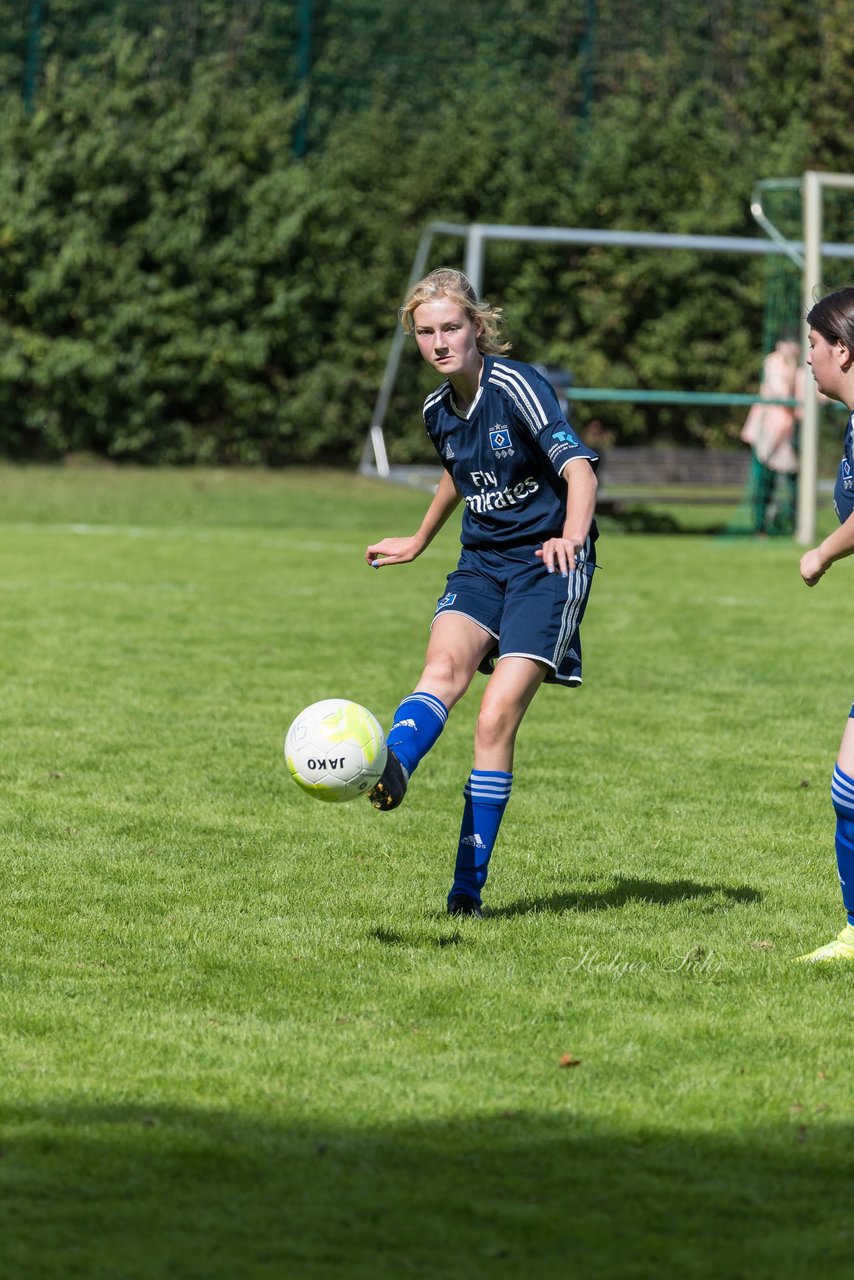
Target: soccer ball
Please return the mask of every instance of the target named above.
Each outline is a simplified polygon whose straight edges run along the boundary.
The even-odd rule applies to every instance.
[[[384,735],[379,723],[370,711],[355,702],[342,699],[326,699],[310,705],[296,717],[287,732],[284,744],[285,759],[292,778],[302,789],[321,800],[335,802],[352,800],[368,791],[380,778],[386,763],[387,749]]]

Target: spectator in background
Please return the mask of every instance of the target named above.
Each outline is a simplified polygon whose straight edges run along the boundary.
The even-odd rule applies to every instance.
[[[802,408],[781,404],[755,403],[751,408],[741,433],[741,439],[752,448],[751,499],[755,532],[759,534],[792,534],[794,527],[798,460],[796,450],[796,425],[802,417]],[[803,400],[804,371],[800,358],[800,343],[795,335],[786,335],[780,339],[764,361],[760,395],[764,400],[789,399]]]

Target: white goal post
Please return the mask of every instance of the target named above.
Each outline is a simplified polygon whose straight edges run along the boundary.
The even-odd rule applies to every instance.
[[[419,280],[425,273],[432,242],[437,235],[458,236],[465,240],[465,272],[478,296],[482,291],[485,250],[488,241],[501,240],[591,246],[596,245],[642,249],[681,250],[760,255],[787,253],[803,258],[803,296],[805,312],[814,304],[820,284],[822,257],[854,258],[854,245],[822,242],[822,192],[826,185],[854,189],[854,175],[809,172],[803,175],[802,188],[804,233],[803,242],[783,242],[778,238],[718,236],[575,228],[431,221],[424,228],[414,258],[407,288]],[[812,541],[815,533],[818,456],[818,403],[813,382],[808,378],[800,447],[801,456],[796,539],[804,545]],[[385,443],[385,421],[406,338],[400,326],[396,326],[359,467],[361,473],[387,479],[394,478]],[[728,397],[730,403],[749,403],[758,396]],[[674,392],[662,392],[662,399],[672,399]],[[655,393],[645,392],[644,399],[652,399]],[[578,389],[573,390],[578,399],[584,398]],[[804,326],[804,353],[806,349],[806,330]],[[411,473],[419,468],[402,468]]]
[[[818,298],[821,282],[823,253],[830,257],[833,246],[823,244],[823,219],[824,189],[829,188],[854,190],[854,174],[836,174],[808,170],[803,176],[802,192],[804,253],[803,280],[803,311],[804,317]],[[803,413],[799,450],[800,462],[795,537],[800,545],[809,545],[815,540],[818,472],[818,395],[814,380],[808,377],[805,381]],[[805,363],[808,346],[808,326],[803,322],[803,358]]]

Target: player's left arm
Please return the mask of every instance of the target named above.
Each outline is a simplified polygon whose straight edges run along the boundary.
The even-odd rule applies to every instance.
[[[805,584],[810,587],[814,586],[835,562],[854,554],[854,514],[852,514],[817,546],[804,553],[800,561],[800,573]]]
[[[560,473],[567,483],[566,512],[561,536],[546,540],[537,553],[550,573],[558,570],[564,576],[575,570],[578,558],[585,544],[594,516],[598,481],[593,467],[586,457],[578,457],[567,462]]]

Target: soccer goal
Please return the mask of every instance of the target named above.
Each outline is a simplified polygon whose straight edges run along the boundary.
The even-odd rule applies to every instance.
[[[820,288],[822,260],[826,257],[854,259],[854,243],[823,242],[822,209],[823,192],[827,187],[854,188],[854,175],[806,172],[801,179],[787,180],[800,184],[803,204],[803,238],[792,239],[773,232],[759,220],[767,237],[739,237],[557,227],[430,221],[424,228],[414,257],[407,288],[425,275],[433,241],[439,235],[460,237],[465,243],[464,270],[477,294],[482,292],[487,245],[495,240],[572,245],[623,247],[641,250],[689,250],[720,253],[771,255],[795,254],[802,265],[802,298],[804,310],[810,308]],[[385,422],[404,347],[405,334],[396,326],[358,469],[364,474],[407,484],[425,484],[425,475],[436,468],[391,465],[386,447]],[[806,544],[814,539],[818,468],[818,400],[809,378],[801,443],[801,476],[798,490],[797,541]],[[645,389],[634,392],[572,385],[572,401],[616,399],[668,403],[751,406],[760,396]]]

